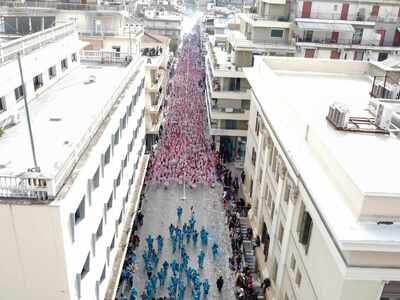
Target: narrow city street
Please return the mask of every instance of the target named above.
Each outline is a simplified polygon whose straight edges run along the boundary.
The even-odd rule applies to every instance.
[[[204,71],[201,67],[201,58],[199,28],[196,32],[186,36],[179,54],[176,69],[176,74],[171,82],[171,89],[166,110],[167,114],[158,146],[151,155],[142,204],[141,212],[143,223],[134,234],[141,240],[134,253],[127,255],[124,277],[129,284],[122,284],[118,295],[124,294],[129,300],[139,298],[144,300],[161,299],[234,299],[234,282],[232,273],[229,268],[228,258],[233,255],[227,227],[227,220],[223,204],[223,188],[216,180],[216,157],[212,150],[212,142],[207,132],[206,113],[204,94]],[[223,280],[222,290],[217,289],[217,279]],[[163,247],[160,252],[158,240],[162,238]],[[182,209],[182,216],[178,219],[178,209]],[[199,263],[201,254],[205,263]],[[175,265],[179,265],[179,270],[173,271]],[[134,266],[133,276],[131,271],[132,262]]]

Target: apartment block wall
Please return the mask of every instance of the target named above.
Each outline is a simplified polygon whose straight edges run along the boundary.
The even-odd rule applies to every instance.
[[[58,43],[38,50],[25,56],[21,56],[22,67],[26,90],[27,100],[30,101],[38,96],[55,83],[73,70],[79,65],[80,59],[79,52],[81,45],[76,43],[76,37],[72,36],[66,38]],[[4,102],[6,109],[0,112],[0,128],[3,122],[25,105],[22,97],[16,99],[15,89],[21,86],[21,80],[19,70],[18,63],[16,60],[0,67],[0,78],[3,83],[8,82],[0,85],[0,97]],[[40,88],[35,90],[34,85],[34,77],[41,74],[43,84]],[[62,70],[61,61],[65,59],[67,63],[68,69]],[[56,76],[50,76],[49,71],[51,67],[55,68]]]

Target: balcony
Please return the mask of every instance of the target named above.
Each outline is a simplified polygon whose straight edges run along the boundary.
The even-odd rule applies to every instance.
[[[310,15],[309,19],[333,20],[337,20],[357,22],[367,22],[390,23],[400,23],[400,17],[396,15],[389,15],[389,14],[378,16],[368,16],[361,14],[347,14],[347,17],[342,19],[342,15],[341,12],[322,12],[313,10]],[[296,18],[304,18],[300,9],[296,14]]]
[[[92,62],[103,64],[116,64],[127,65],[132,61],[132,57],[127,53],[122,53],[113,51],[95,50],[82,50],[80,51],[81,61]]]
[[[322,47],[340,47],[361,49],[368,48],[377,48],[388,47],[399,48],[395,46],[394,47],[393,42],[382,42],[378,39],[369,40],[349,39],[344,39],[340,38],[336,40],[330,37],[322,38],[314,38],[310,39],[305,37],[296,37],[296,46],[304,46],[311,47],[309,46]]]
[[[210,43],[208,43],[207,48],[208,56],[212,73],[214,77],[218,77],[241,78],[246,78],[241,67],[235,66],[229,54],[220,47],[215,47]]]
[[[11,8],[48,8],[62,10],[72,10],[95,11],[121,11],[126,9],[126,5],[118,4],[113,4],[111,3],[107,5],[88,4],[72,3],[57,2],[47,1],[30,1],[20,2],[8,1],[0,0],[0,6]]]
[[[216,106],[218,105],[213,105],[211,108],[211,119],[216,120],[216,119],[227,120],[225,119],[232,120],[249,120],[249,110],[244,109],[240,108],[241,109],[233,108],[223,108]]]

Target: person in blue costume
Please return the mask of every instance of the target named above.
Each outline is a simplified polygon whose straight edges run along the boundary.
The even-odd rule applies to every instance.
[[[158,282],[159,280],[160,286],[164,286],[165,282],[165,273],[163,271],[159,271],[158,273],[157,271]]]
[[[197,244],[198,236],[199,234],[197,230],[194,230],[193,234],[192,235],[193,244],[196,248]]]
[[[208,243],[208,233],[203,226],[200,233],[202,244],[203,245],[207,245]]]
[[[215,240],[212,245],[212,254],[214,258],[218,255],[218,245]]]
[[[164,261],[163,266],[163,270],[166,274],[167,273],[169,265],[170,264],[166,261]]]
[[[178,287],[178,300],[184,300],[185,293],[186,287],[186,286],[182,280],[179,280]]]
[[[198,264],[200,269],[203,269],[204,267],[204,262],[205,254],[203,250],[200,250],[200,251],[197,257],[198,259]]]
[[[174,276],[177,272],[178,274],[179,269],[179,265],[176,260],[177,259],[173,259],[172,264],[171,262],[171,267],[174,274]]]
[[[149,250],[152,250],[153,248],[153,240],[154,240],[150,234],[149,234],[146,239],[147,245]]]
[[[137,298],[138,293],[136,288],[132,287],[130,290],[130,293],[129,300],[136,300]]]
[[[196,222],[194,214],[191,214],[191,216],[189,220],[189,227],[192,231],[196,228],[195,227]]]
[[[169,234],[171,240],[173,236],[175,231],[175,226],[172,224],[170,224],[169,229]]]
[[[163,237],[160,235],[158,235],[157,238],[157,242],[158,252],[162,252],[163,246]]]
[[[203,287],[204,297],[206,298],[208,296],[209,290],[209,284],[208,279],[205,279],[203,282]]]
[[[178,221],[181,221],[181,218],[183,213],[183,209],[180,205],[177,209],[177,213]]]
[[[175,235],[172,239],[172,252],[174,253],[176,252],[177,244],[177,238]]]

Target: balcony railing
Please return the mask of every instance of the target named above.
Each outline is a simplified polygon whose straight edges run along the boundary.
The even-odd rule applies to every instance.
[[[386,41],[382,43],[378,40],[362,40],[344,39],[334,40],[331,38],[315,38],[311,39],[299,37],[297,37],[296,40],[297,43],[312,43],[327,44],[348,45],[353,46],[351,45],[366,46],[379,46],[390,47],[394,47],[394,46],[393,42]]]
[[[347,18],[343,20],[352,21],[382,22],[385,23],[399,23],[400,21],[400,17],[398,16],[393,15],[377,16],[369,16],[358,14],[347,14]],[[328,13],[326,12],[312,11],[310,17],[308,18],[313,19],[318,19],[337,20],[341,20],[342,14],[341,16],[341,12],[336,12]],[[298,18],[302,18],[302,13],[301,11],[297,11],[296,17]]]
[[[247,110],[240,108],[222,108],[214,105],[213,107],[212,105],[212,112],[230,113],[237,114],[243,114],[248,111],[249,110]]]
[[[264,16],[261,16],[257,14],[247,14],[252,20],[257,21],[271,21],[288,22],[289,20],[289,16],[272,16],[268,15]]]
[[[31,34],[25,36],[2,44],[0,47],[0,64],[8,62],[16,59],[18,53],[27,54],[48,44],[64,38],[69,35],[73,35],[75,32],[75,28],[73,23],[66,23],[64,24],[49,28],[45,30]]]
[[[91,50],[81,50],[80,54],[81,56],[81,61],[96,62],[102,64],[118,64],[127,65],[132,61],[132,57],[127,53],[122,53],[113,51]]]
[[[30,1],[20,2],[8,1],[0,0],[0,6],[6,6],[10,8],[51,8],[63,10],[75,10],[98,11],[104,10],[109,11],[118,11],[125,10],[126,6],[121,4],[115,4],[103,5],[91,4],[69,3],[60,2],[44,1]]]

